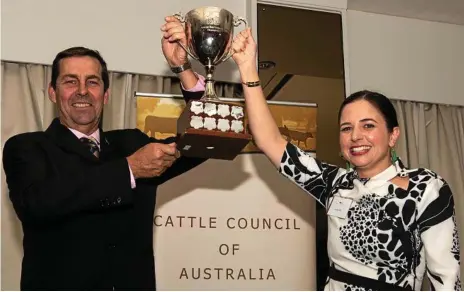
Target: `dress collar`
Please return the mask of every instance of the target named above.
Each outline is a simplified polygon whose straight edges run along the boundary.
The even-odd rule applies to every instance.
[[[408,175],[408,169],[405,168],[404,165],[400,159],[398,157],[397,161],[392,164],[387,168],[385,170],[370,178],[360,178],[356,170],[351,168],[352,172],[352,177],[351,175],[352,180],[356,179],[360,181],[365,184],[366,183],[372,181],[389,181],[395,177],[397,176],[404,177]]]

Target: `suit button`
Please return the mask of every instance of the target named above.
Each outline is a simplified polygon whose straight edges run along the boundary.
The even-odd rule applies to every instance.
[[[107,198],[104,199],[99,202],[101,202],[101,206],[104,207],[109,207],[111,204],[110,200]]]

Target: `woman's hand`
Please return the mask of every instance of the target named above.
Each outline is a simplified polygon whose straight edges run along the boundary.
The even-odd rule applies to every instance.
[[[232,57],[238,66],[239,70],[246,69],[251,67],[256,69],[256,57],[257,45],[252,36],[251,28],[247,28],[239,33],[234,39],[232,47],[234,53],[233,53]]]

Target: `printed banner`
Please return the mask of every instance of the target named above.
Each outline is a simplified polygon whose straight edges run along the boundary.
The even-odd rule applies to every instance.
[[[153,219],[157,290],[316,290],[315,219],[315,205],[311,197],[281,175],[265,156],[251,142],[234,161],[209,160],[196,168],[161,185],[158,190],[155,215]],[[177,119],[186,105],[182,97],[137,93],[137,127],[148,135],[160,139],[175,135]],[[315,156],[317,106],[301,103],[269,102],[269,106],[283,136],[290,142]]]

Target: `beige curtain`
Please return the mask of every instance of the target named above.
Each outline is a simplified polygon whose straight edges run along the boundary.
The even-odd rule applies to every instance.
[[[424,167],[436,172],[446,180],[453,192],[455,203],[455,207],[461,241],[461,248],[464,244],[464,132],[464,107],[421,103],[417,102],[394,100],[394,105],[397,111],[401,131],[401,135],[397,145],[397,150],[398,154],[407,166],[413,168]],[[463,280],[464,272],[462,267],[461,273]]]
[[[24,64],[20,65],[2,62],[1,66],[2,86],[2,97],[1,101],[2,117],[2,150],[6,139],[15,134],[28,131],[35,131],[43,129],[43,125],[51,120],[55,113],[52,105],[46,98],[44,90],[51,74],[50,70],[45,66]],[[21,264],[20,260],[22,255],[21,243],[22,237],[22,232],[21,227],[12,208],[11,203],[8,198],[8,193],[5,181],[5,177],[2,166],[2,181],[1,228],[2,232],[1,237],[1,244],[2,286],[2,290],[17,290],[19,287],[19,275]]]
[[[48,98],[47,88],[51,78],[51,66],[42,65],[1,62],[2,87],[1,112],[2,118],[2,129],[1,133],[2,147],[7,139],[16,134],[27,132],[45,130],[57,115],[57,111],[54,105]],[[179,82],[176,78],[133,74],[114,72],[110,72],[110,96],[109,103],[104,109],[102,127],[107,130],[136,127],[136,101],[134,97],[135,91],[146,93],[158,93],[181,94]],[[2,183],[1,192],[2,196],[1,213],[1,290],[19,290],[19,286],[22,252],[22,232],[21,227],[8,197],[8,190],[5,180],[4,170],[2,166]],[[235,88],[234,84],[221,83],[217,82],[216,89],[218,94],[227,97],[233,97]]]

